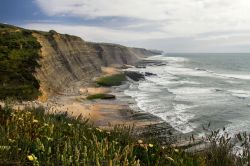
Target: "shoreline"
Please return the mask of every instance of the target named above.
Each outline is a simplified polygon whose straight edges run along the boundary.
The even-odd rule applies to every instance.
[[[126,80],[125,83],[119,86],[114,86],[109,88],[101,87],[94,87],[93,81],[89,83],[81,81],[75,82],[71,87],[66,89],[62,92],[50,98],[45,102],[34,101],[32,102],[27,102],[23,105],[16,105],[15,108],[18,109],[22,109],[26,106],[36,107],[43,106],[47,112],[59,112],[57,113],[67,112],[71,116],[77,117],[81,115],[85,118],[90,120],[96,126],[105,129],[110,130],[113,126],[118,125],[134,126],[135,130],[135,134],[139,136],[141,135],[155,139],[159,140],[162,145],[169,143],[169,142],[174,143],[178,142],[177,138],[183,134],[174,129],[171,125],[164,121],[160,118],[152,114],[146,112],[140,109],[137,105],[135,99],[125,94],[124,91],[129,88],[130,82],[132,80]],[[103,92],[101,91],[109,92],[117,97],[116,99],[106,100],[100,100],[100,99],[91,101],[85,99],[88,94],[93,94]],[[123,69],[108,67],[103,69],[103,73],[98,76],[111,75],[121,71]],[[154,61],[141,61],[137,66],[141,67],[154,64]],[[161,62],[155,61],[155,64],[161,64]]]
[[[168,141],[163,140],[166,139],[175,139],[175,143],[177,141],[176,138],[183,134],[174,129],[170,124],[169,124],[165,121],[161,119],[161,118],[149,113],[142,110],[138,107],[136,102],[134,98],[125,94],[124,91],[129,88],[130,82],[126,80],[126,83],[118,87],[117,87],[113,90],[115,95],[117,96],[117,100],[121,102],[125,102],[130,109],[132,113],[128,120],[133,121],[135,125],[135,127],[138,133],[141,133],[138,135],[152,136],[162,142],[163,145],[167,143]]]

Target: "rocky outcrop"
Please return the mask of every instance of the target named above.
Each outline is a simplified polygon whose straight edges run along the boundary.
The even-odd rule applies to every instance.
[[[94,43],[86,42],[80,38],[75,36],[65,35],[59,34],[54,31],[50,31],[49,33],[39,32],[34,32],[33,35],[42,46],[41,51],[41,57],[39,62],[40,66],[36,72],[36,78],[40,81],[40,85],[43,96],[45,98],[59,92],[64,88],[71,86],[72,83],[82,80],[83,81],[88,82],[94,77],[101,73],[101,66],[108,66],[116,64],[134,64],[142,58],[146,56],[152,55],[155,53],[145,49],[135,48],[131,48],[119,45],[112,44],[108,44]]]

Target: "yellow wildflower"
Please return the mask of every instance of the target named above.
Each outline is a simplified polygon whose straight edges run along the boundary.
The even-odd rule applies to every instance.
[[[152,144],[147,145],[151,148],[155,145]]]
[[[179,149],[174,149],[174,150],[177,154],[179,151]]]
[[[38,123],[38,120],[34,119],[33,122],[34,123]]]
[[[35,159],[34,155],[28,155],[27,158],[29,161],[34,161]]]
[[[68,123],[68,125],[70,128],[73,124]]]

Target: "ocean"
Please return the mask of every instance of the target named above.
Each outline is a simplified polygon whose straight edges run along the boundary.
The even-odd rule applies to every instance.
[[[159,60],[167,65],[149,65],[144,68],[134,68],[129,70],[139,71],[143,73],[148,72],[155,74],[154,76],[146,76],[146,80],[131,83],[129,89],[125,90],[125,94],[135,99],[137,105],[141,110],[152,114],[159,117],[171,125],[175,129],[184,134],[195,134],[197,135],[205,133],[202,126],[211,123],[211,129],[216,129],[225,127],[228,133],[233,134],[244,131],[250,132],[250,54],[193,54],[168,54],[149,57],[148,60]]]

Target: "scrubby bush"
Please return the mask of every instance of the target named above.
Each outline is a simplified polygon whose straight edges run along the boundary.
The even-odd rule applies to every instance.
[[[109,94],[104,94],[100,93],[102,94],[96,94],[87,96],[88,101],[89,100],[100,99],[113,99],[117,98],[113,95]]]
[[[126,79],[126,78],[125,74],[121,73],[122,74],[118,74],[107,76],[102,77],[96,80],[96,83],[101,86],[118,86],[122,84]]]

